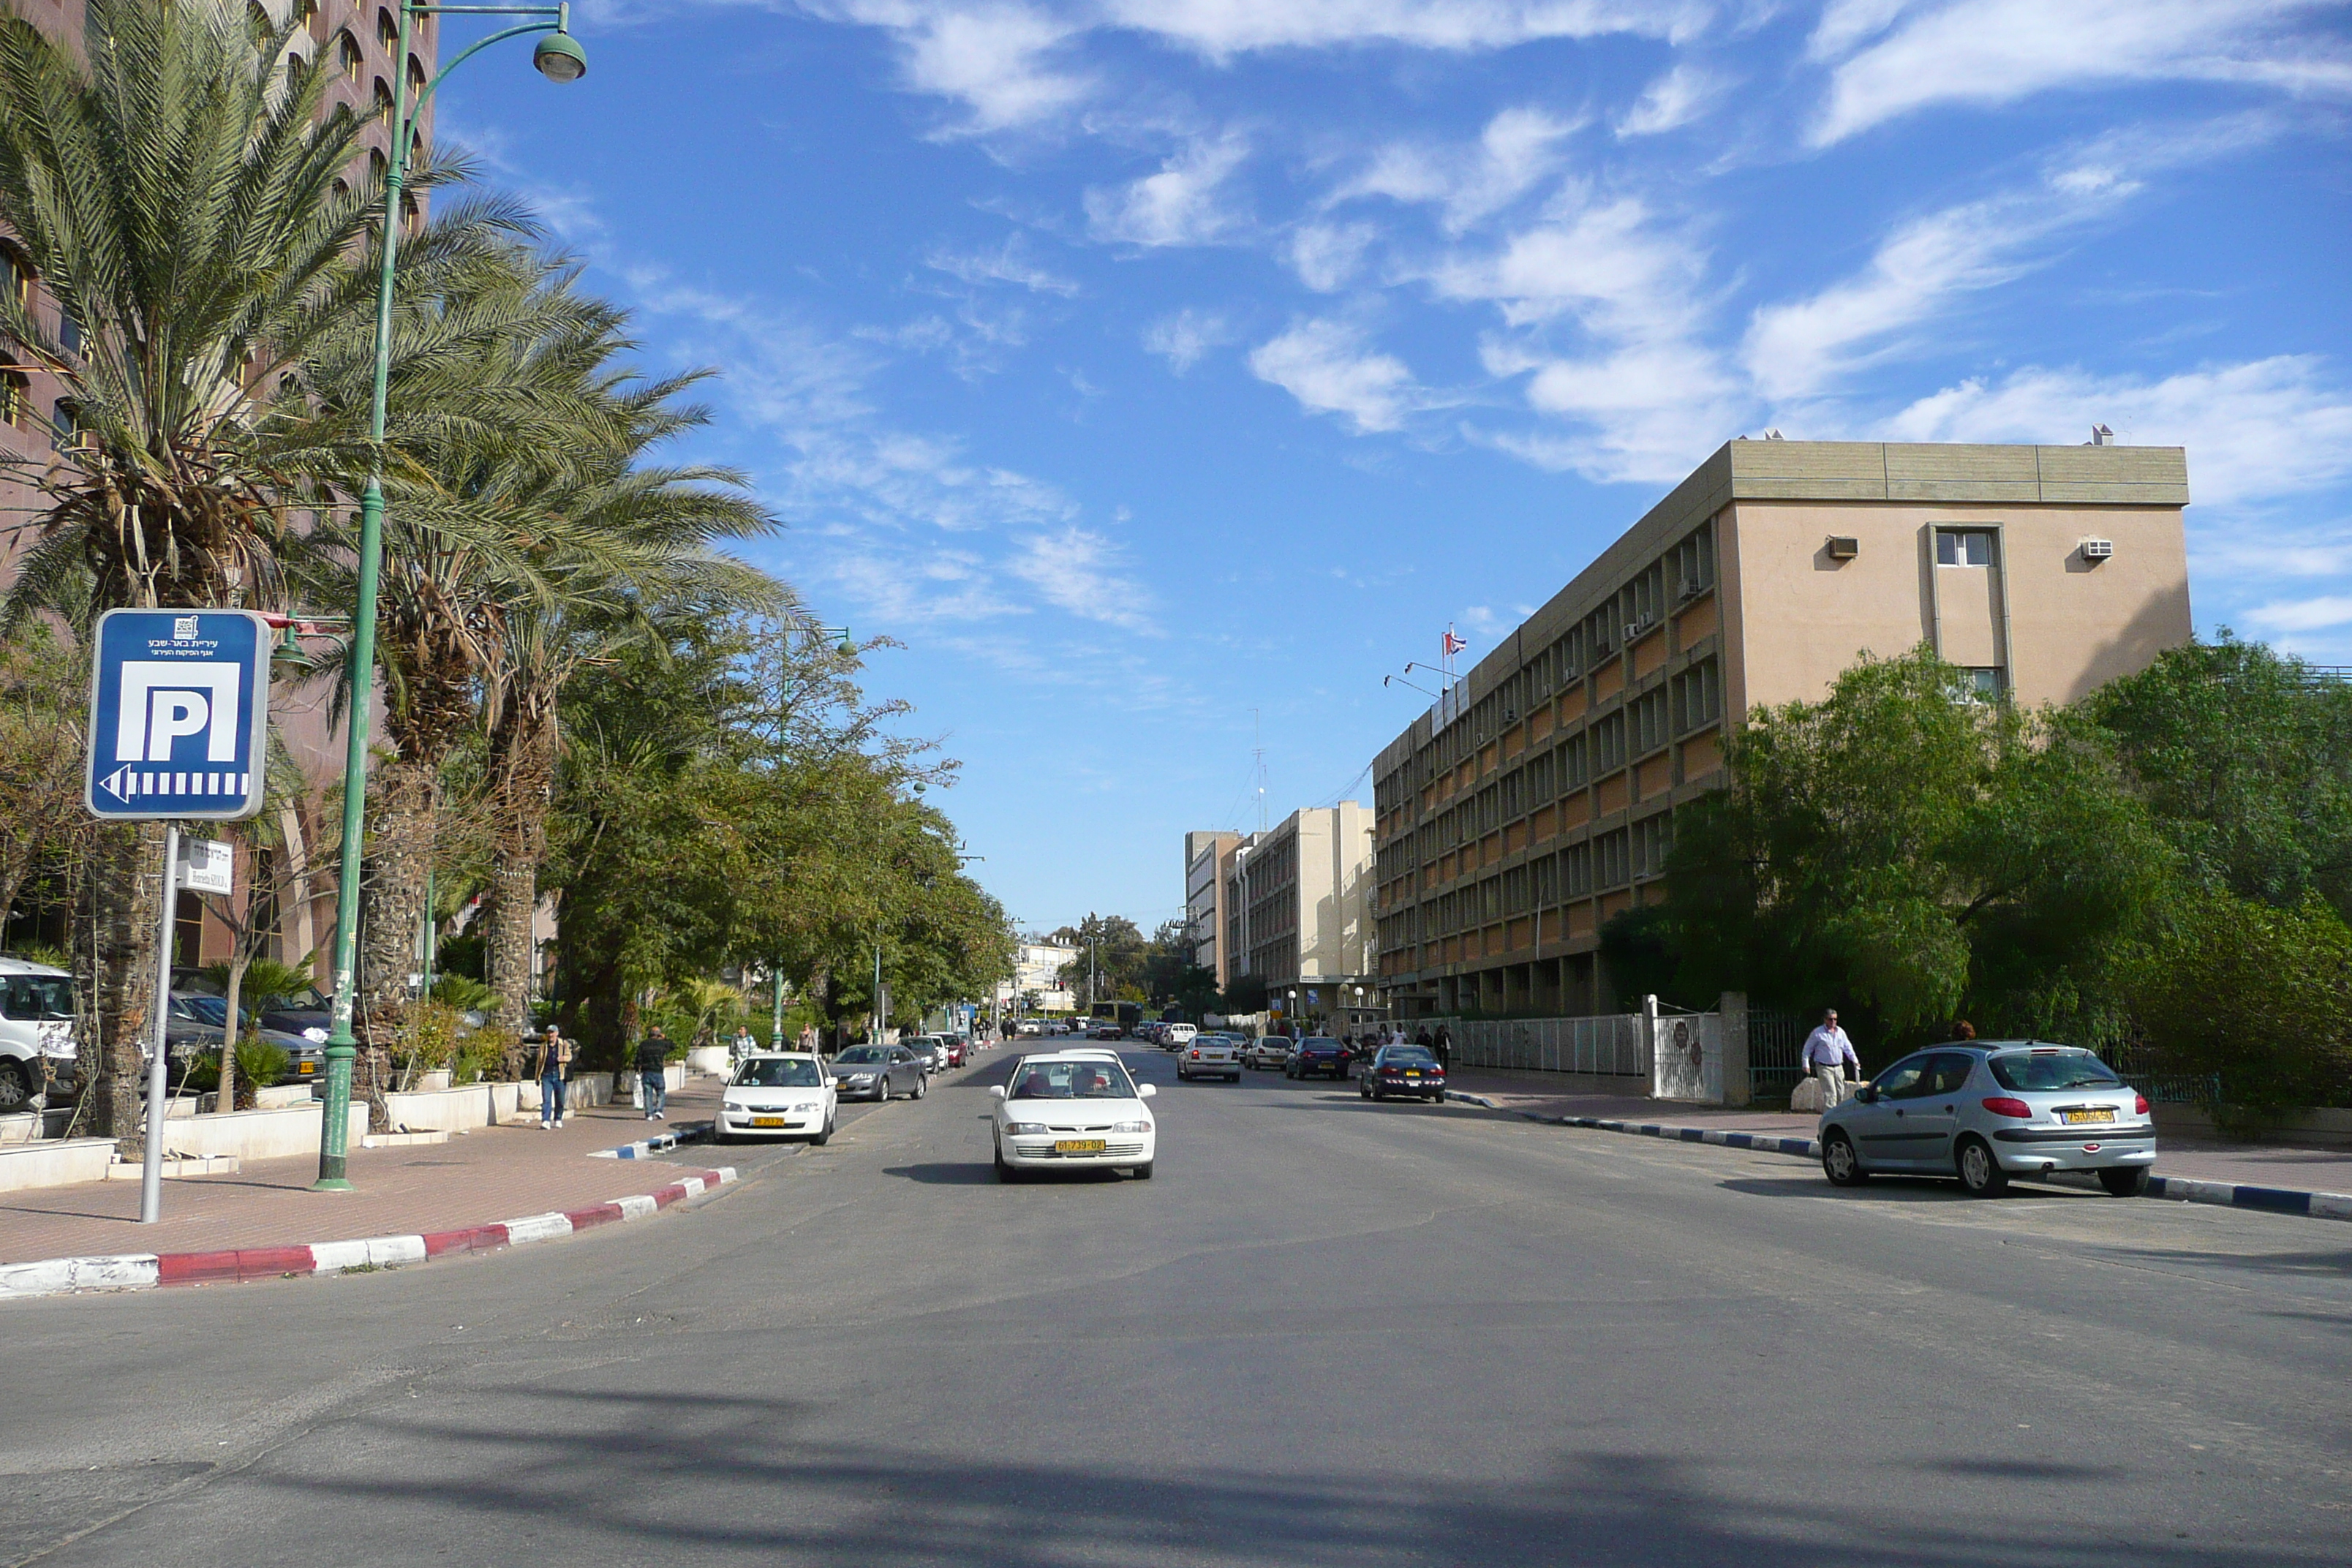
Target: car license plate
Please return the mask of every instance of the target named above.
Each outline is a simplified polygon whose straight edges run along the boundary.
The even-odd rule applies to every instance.
[[[1419,1079],[1423,1075],[1417,1070],[1408,1070],[1406,1077],[1410,1079]]]
[[[786,1119],[781,1116],[754,1116],[752,1120],[752,1126],[766,1128],[782,1128],[786,1123]]]
[[[2095,1108],[2061,1111],[2062,1119],[2068,1124],[2112,1123],[2116,1119],[2116,1113],[2112,1108]]]
[[[1055,1151],[1058,1155],[1099,1155],[1105,1152],[1106,1141],[1099,1139],[1068,1139],[1055,1141]]]
[[[298,1070],[299,1074],[309,1074],[315,1071],[316,1064],[305,1061],[299,1064]]]

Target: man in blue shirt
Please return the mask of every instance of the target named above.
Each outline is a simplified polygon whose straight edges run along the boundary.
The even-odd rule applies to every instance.
[[[1839,1026],[1837,1013],[1834,1008],[1825,1011],[1822,1023],[1807,1037],[1802,1058],[1805,1071],[1820,1079],[1822,1090],[1822,1109],[1826,1110],[1841,1104],[1845,1096],[1846,1068],[1851,1064],[1853,1078],[1860,1079],[1860,1060],[1849,1038]]]

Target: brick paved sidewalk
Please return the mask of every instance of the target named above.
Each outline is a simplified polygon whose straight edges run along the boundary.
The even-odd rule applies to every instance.
[[[1811,1138],[1816,1129],[1816,1117],[1782,1111],[1736,1110],[1636,1097],[1560,1093],[1545,1080],[1549,1075],[1492,1069],[1463,1069],[1449,1076],[1450,1088],[1492,1100],[1499,1110],[1547,1117],[1585,1117],[1713,1128],[1726,1131]],[[2270,1143],[2252,1144],[2160,1134],[2157,1172],[2167,1176],[2305,1191],[2352,1193],[2352,1151]]]
[[[450,1230],[649,1193],[674,1182],[680,1168],[702,1169],[709,1151],[690,1146],[671,1156],[627,1162],[591,1156],[665,1128],[622,1103],[574,1111],[561,1131],[541,1131],[537,1119],[453,1136],[446,1143],[350,1152],[349,1172],[355,1192],[315,1194],[316,1156],[248,1163],[238,1174],[166,1181],[163,1190],[163,1220],[153,1226],[138,1225],[139,1183],[118,1180],[0,1194],[0,1264],[61,1257],[214,1250]],[[720,1079],[702,1077],[668,1096],[668,1128],[711,1119],[719,1100]]]

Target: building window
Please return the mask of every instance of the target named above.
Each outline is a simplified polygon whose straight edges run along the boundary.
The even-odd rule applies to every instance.
[[[68,451],[88,449],[95,445],[93,438],[82,428],[78,407],[71,400],[60,398],[53,406],[52,427],[55,443],[58,449]]]
[[[1582,788],[1588,783],[1586,735],[1580,731],[1556,749],[1558,786],[1562,795]]]
[[[1719,719],[1721,700],[1718,662],[1711,658],[1695,665],[1675,678],[1671,684],[1673,698],[1673,724],[1677,734],[1708,725]]]
[[[1663,875],[1673,840],[1670,814],[1662,813],[1633,824],[1631,832],[1633,877],[1649,878]]]
[[[1697,596],[1715,584],[1715,553],[1713,549],[1711,525],[1703,525],[1675,548],[1673,557],[1676,602]]]
[[[1948,566],[1991,566],[1995,564],[1995,533],[1989,530],[1948,530],[1937,531],[1937,564]]]
[[[396,49],[398,36],[397,24],[392,12],[387,9],[380,9],[376,20],[376,30],[380,44],[388,52]]]
[[[1593,766],[1595,773],[1604,774],[1623,767],[1626,758],[1625,714],[1622,710],[1606,715],[1591,726]]]
[[[1968,667],[1960,669],[1958,694],[1964,701],[1994,702],[2000,700],[2004,688],[2001,669],[1998,667]]]
[[[1668,693],[1664,688],[1651,691],[1634,702],[1629,710],[1629,720],[1633,733],[1632,755],[1644,755],[1664,745],[1667,741]]]
[[[83,335],[79,323],[69,313],[61,311],[58,323],[58,342],[60,352],[68,357],[79,357]]]
[[[26,377],[16,372],[0,373],[0,422],[11,427],[23,428],[30,415],[29,384]]]
[[[347,29],[337,36],[336,57],[339,67],[347,81],[356,84],[362,79],[364,64],[363,51],[354,37]]]
[[[14,299],[20,309],[29,311],[32,306],[34,273],[30,264],[17,249],[11,246],[0,245],[0,289],[5,289],[7,296]]]
[[[1630,880],[1629,852],[1629,837],[1626,830],[1622,828],[1604,835],[1592,842],[1595,865],[1595,887],[1603,889],[1622,886]]]
[[[420,59],[412,54],[407,60],[407,78],[411,103],[421,102],[428,82],[426,72]]]

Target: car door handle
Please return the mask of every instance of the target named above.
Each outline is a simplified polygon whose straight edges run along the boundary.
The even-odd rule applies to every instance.
[[[1901,1119],[1905,1117],[1906,1113],[1903,1110],[1897,1109],[1895,1113],[1897,1118]]]

